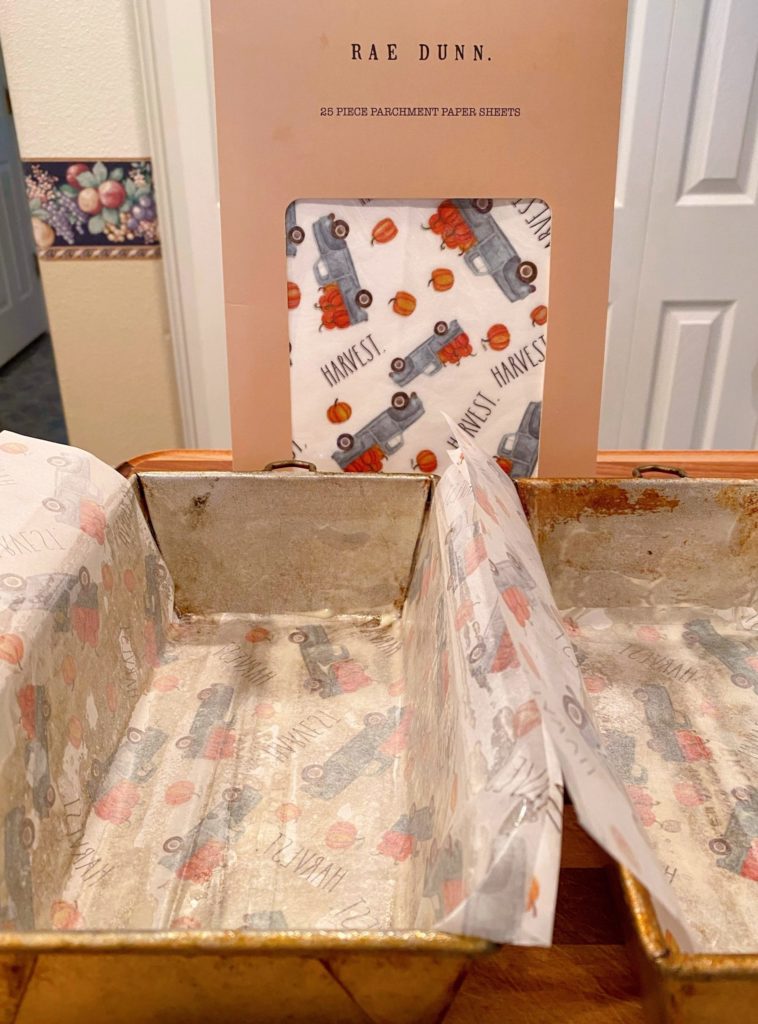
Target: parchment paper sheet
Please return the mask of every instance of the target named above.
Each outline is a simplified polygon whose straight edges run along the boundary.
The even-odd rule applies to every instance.
[[[6,434],[0,435],[0,588],[0,703],[5,926],[21,928],[438,928],[518,943],[550,943],[555,900],[563,793],[559,761],[585,826],[617,858],[631,867],[675,916],[678,905],[618,779],[606,762],[583,702],[581,676],[513,486],[499,467],[458,433],[459,448],[438,486],[417,553],[410,591],[401,616],[303,614],[178,619],[172,613],[172,583],[128,484],[84,452]]]
[[[542,199],[314,200],[303,198],[287,210],[287,264],[294,452],[323,469],[430,471],[444,466],[452,436],[439,412],[446,409],[464,433],[491,454],[508,460],[515,475],[532,475],[536,469],[547,340],[551,210]]]

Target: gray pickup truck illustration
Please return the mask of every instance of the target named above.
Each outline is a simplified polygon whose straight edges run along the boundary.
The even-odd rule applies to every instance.
[[[88,499],[99,504],[102,499],[102,493],[98,487],[91,482],[90,463],[85,457],[72,454],[50,456],[47,461],[56,468],[53,495],[43,500],[42,504],[49,511],[54,513],[56,522],[71,526],[79,527],[81,502]]]
[[[634,691],[634,697],[644,705],[646,718],[651,735],[648,746],[669,762],[689,762],[701,760],[710,760],[712,755],[701,737],[694,732],[690,721],[686,714],[675,711],[667,689],[659,684],[646,684]]]
[[[434,851],[426,868],[422,893],[424,897],[432,901],[436,918],[440,918],[449,913],[460,903],[463,895],[463,849],[460,839],[451,840],[450,836],[441,848]]]
[[[724,835],[710,840],[709,849],[720,857],[716,862],[717,866],[743,877],[758,881],[758,789],[752,786],[735,787],[731,792],[736,802],[732,811]]]
[[[322,698],[332,697],[344,692],[334,671],[335,664],[350,660],[350,652],[342,646],[337,647],[332,644],[324,627],[320,625],[308,625],[298,628],[289,634],[289,640],[298,645],[308,673],[308,679],[305,685],[308,690],[319,693]]]
[[[157,653],[162,652],[165,640],[164,629],[164,611],[167,607],[167,601],[163,598],[162,589],[166,584],[168,579],[168,573],[166,567],[158,556],[152,553],[145,556],[145,580],[144,609],[146,618],[154,627]]]
[[[603,747],[607,757],[621,781],[626,785],[644,786],[648,780],[648,771],[644,766],[640,766],[636,759],[636,744],[634,736],[613,729],[603,735]]]
[[[525,909],[535,911],[528,891],[530,854],[526,841],[520,836],[514,836],[508,844],[506,852],[491,863],[484,879],[473,893],[468,897],[464,912],[464,929],[468,932],[481,918],[497,916],[498,926],[513,933],[520,927]]]
[[[424,413],[424,406],[415,392],[409,395],[403,392],[399,392],[392,396],[390,407],[379,414],[354,435],[343,433],[337,439],[337,450],[332,457],[343,470],[373,447],[378,448],[382,457],[388,457],[402,448],[404,442],[403,431],[418,420]]]
[[[15,611],[33,609],[45,610],[53,613],[54,631],[59,632],[69,632],[71,627],[69,613],[72,591],[81,580],[81,570],[79,575],[68,573],[46,573],[25,577],[15,573],[5,573],[0,576],[0,610],[8,610]]]
[[[401,815],[393,825],[383,835],[378,847],[378,853],[391,857],[398,863],[418,854],[418,844],[430,840],[433,835],[434,813],[434,800],[430,804],[419,809],[413,805],[408,813]]]
[[[461,587],[469,576],[485,557],[483,545],[483,531],[481,522],[478,518],[472,522],[465,513],[454,520],[447,532],[446,541],[449,571],[448,589],[454,591]],[[467,541],[464,535],[468,530],[469,536]]]
[[[305,239],[305,230],[297,224],[297,219],[296,204],[294,201],[288,205],[285,215],[286,253],[288,257],[294,257],[297,253],[297,248]]]
[[[748,658],[758,658],[758,651],[754,651],[743,642],[720,634],[707,619],[702,618],[687,621],[684,626],[683,639],[688,646],[700,645],[710,654],[723,664],[730,671],[732,684],[745,689],[752,688],[758,694],[758,672],[748,663]]]
[[[345,240],[349,232],[349,226],[345,221],[335,218],[334,214],[328,214],[318,219],[313,226],[314,237],[321,257],[313,268],[318,285],[323,288],[329,285],[334,285],[338,287],[351,324],[363,322],[368,319],[367,309],[371,306],[373,298],[370,292],[361,287],[349,249]]]
[[[234,697],[234,687],[220,684],[213,684],[199,692],[198,697],[200,706],[195,714],[189,733],[176,740],[175,746],[182,751],[185,758],[199,758],[218,759],[224,756],[225,739],[232,738],[231,729],[235,718],[226,718]]]
[[[159,768],[154,757],[165,744],[168,738],[167,733],[151,725],[144,730],[131,726],[127,728],[125,736],[109,759],[104,764],[95,758],[91,762],[89,776],[86,787],[90,799],[94,800],[106,794],[120,781],[129,781],[141,786],[149,781]]]
[[[526,298],[536,290],[533,283],[537,276],[537,267],[532,261],[522,261],[515,249],[492,215],[493,200],[487,199],[475,199],[471,200],[457,199],[454,203],[475,238],[475,244],[464,252],[464,261],[476,276],[490,275],[508,299],[513,302]]]
[[[381,774],[395,764],[395,753],[383,748],[401,726],[407,709],[394,706],[384,712],[371,712],[365,716],[363,729],[351,738],[322,764],[307,765],[301,772],[305,783],[303,790],[313,797],[328,800],[338,795],[361,776]]]
[[[404,387],[423,373],[430,376],[441,370],[445,364],[439,357],[441,351],[464,333],[457,320],[452,320],[449,325],[444,321],[439,321],[435,324],[432,335],[410,352],[408,356],[392,358],[389,376],[396,385]]]
[[[510,462],[510,468],[504,467],[512,478],[527,477],[533,474],[538,459],[541,414],[541,402],[530,402],[527,406],[519,426],[515,432],[505,434],[501,440],[496,453],[496,459]]]
[[[492,692],[489,675],[518,666],[518,660],[513,644],[511,636],[499,607],[496,605],[484,632],[480,633],[476,619],[473,624],[476,641],[468,654],[469,668],[477,684],[488,692]]]
[[[30,852],[34,842],[35,834],[34,824],[27,816],[24,808],[16,805],[6,814],[4,822],[4,875],[7,892],[10,903],[11,917],[19,930],[31,930],[35,927],[31,856]]]
[[[585,709],[571,688],[567,687],[568,692],[564,694],[562,703],[567,716],[589,746],[597,750],[601,749],[601,742],[594,725]]]
[[[48,744],[48,722],[51,717],[52,711],[45,686],[28,684],[19,691],[18,698],[21,714],[21,725],[27,737],[25,752],[25,762],[27,769],[31,769],[32,785],[32,800],[34,808],[41,818],[49,817],[50,807],[55,803],[56,795],[51,779]]]
[[[531,575],[520,560],[514,553],[510,552],[507,559],[497,562],[490,561],[490,566],[497,589],[501,593],[513,586],[519,587],[523,590],[534,590],[536,585]]]
[[[212,872],[222,864],[226,850],[245,831],[241,824],[247,816],[262,800],[262,792],[247,784],[240,787],[229,787],[223,792],[221,801],[209,810],[185,836],[172,836],[162,844],[166,855],[159,862],[173,871],[183,880],[199,882],[207,880]]]

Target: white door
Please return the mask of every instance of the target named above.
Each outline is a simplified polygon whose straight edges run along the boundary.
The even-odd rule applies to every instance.
[[[47,329],[47,319],[23,178],[2,57],[0,52],[0,366],[6,362]]]
[[[600,447],[643,448],[753,448],[758,446],[758,5],[754,0],[631,0],[622,116],[606,366]]]

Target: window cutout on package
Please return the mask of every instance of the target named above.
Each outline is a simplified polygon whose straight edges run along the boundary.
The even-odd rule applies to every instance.
[[[455,446],[442,414],[446,413],[513,477],[534,475],[537,469],[547,335],[551,210],[542,199],[453,199],[423,200],[297,200],[287,207],[285,221],[291,374],[293,451],[322,470],[356,472],[433,472],[447,464],[447,449]]]

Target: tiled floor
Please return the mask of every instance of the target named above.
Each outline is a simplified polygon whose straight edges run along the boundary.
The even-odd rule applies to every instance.
[[[45,333],[29,345],[15,357],[0,368],[0,428],[60,443],[67,443],[68,439],[56,369],[50,336]]]

